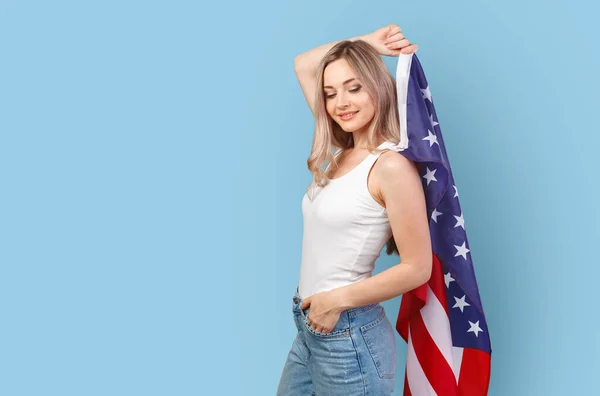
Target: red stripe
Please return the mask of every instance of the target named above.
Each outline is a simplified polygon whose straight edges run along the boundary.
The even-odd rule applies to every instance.
[[[425,305],[426,299],[427,285],[425,284],[416,289],[403,294],[399,312],[396,323],[396,329],[405,342],[408,343],[408,330],[411,319],[414,315],[419,314],[420,309]]]
[[[491,363],[491,356],[487,353],[478,349],[464,348],[458,386],[458,396],[486,396],[488,392],[488,388],[490,379]]]
[[[426,283],[408,292],[405,292],[402,296],[399,312],[396,323],[396,330],[407,344],[408,342],[408,327],[411,319],[414,315],[419,314],[420,309],[425,306],[427,298],[427,283]],[[433,263],[440,263],[436,256],[433,255],[434,258]]]
[[[433,292],[436,296],[439,301],[446,311],[446,314],[449,318],[449,313],[447,301],[446,284],[445,286],[444,275],[442,265],[438,257],[433,253],[432,273],[430,279],[428,283]]]
[[[457,396],[457,386],[455,377],[453,371],[433,340],[430,335],[420,313],[413,316],[410,323],[410,330],[413,346],[418,360],[430,384],[438,396]]]
[[[408,344],[408,335],[409,325],[412,338],[412,342],[419,364],[431,386],[439,396],[486,396],[490,380],[491,358],[486,352],[464,347],[458,386],[453,371],[431,337],[421,315],[420,311],[427,303],[427,283],[449,316],[445,282],[442,264],[434,253],[433,258],[432,274],[429,282],[403,294],[400,309],[396,323],[396,330]],[[405,368],[404,391],[403,396],[412,396],[408,381],[407,368]],[[416,388],[416,392],[423,391]]]

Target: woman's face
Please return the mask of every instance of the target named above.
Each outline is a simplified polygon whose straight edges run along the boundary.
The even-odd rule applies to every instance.
[[[345,132],[353,132],[358,131],[363,132],[367,130],[371,121],[375,114],[375,110],[374,103],[370,95],[365,90],[354,71],[343,57],[327,65],[324,72],[324,97],[327,111],[334,121],[338,123]],[[342,115],[345,113],[352,113],[357,112],[349,118]]]

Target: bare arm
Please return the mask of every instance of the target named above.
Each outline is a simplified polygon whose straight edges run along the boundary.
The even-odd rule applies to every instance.
[[[429,280],[432,269],[432,249],[427,214],[425,197],[417,168],[412,162],[403,156],[394,152],[382,154],[380,159],[382,163],[376,178],[386,181],[380,184],[381,193],[384,199],[395,241],[399,251],[402,263],[398,264],[362,281],[336,289],[332,291],[337,297],[341,310],[379,302],[390,299],[420,286]]]
[[[328,291],[317,293],[304,299],[301,308],[311,307],[310,316],[310,326],[317,331],[330,332],[338,321],[341,312],[348,309],[384,301],[414,289],[427,282],[431,276],[433,259],[425,197],[417,167],[403,155],[393,152],[381,154],[373,173],[376,180],[385,180],[385,183],[378,183],[388,214],[393,234],[401,259],[401,264],[396,265],[366,279]]]
[[[317,86],[317,70],[320,62],[326,53],[341,40],[322,45],[296,56],[294,60],[294,69],[306,100],[314,116],[315,113],[314,103]],[[390,24],[371,33],[346,39],[350,41],[361,40],[365,41],[373,46],[380,55],[393,56],[397,56],[401,53],[406,54],[410,54],[416,52],[419,47],[415,44],[410,44],[402,32],[399,26],[395,24]]]
[[[301,54],[296,56],[294,60],[294,70],[306,100],[313,114],[315,114],[314,103],[317,86],[317,69],[321,60],[330,49],[342,40],[338,40],[330,43],[324,44]],[[347,39],[347,40],[354,41],[360,39],[368,41],[367,35],[363,36],[358,36]]]

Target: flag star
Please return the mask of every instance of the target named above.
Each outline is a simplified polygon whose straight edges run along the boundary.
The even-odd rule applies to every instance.
[[[471,327],[470,328],[467,332],[474,332],[477,337],[478,337],[478,332],[483,332],[483,331],[479,326],[479,321],[473,323],[469,321],[468,321]]]
[[[449,271],[448,273],[444,274],[444,281],[445,283],[447,288],[449,288],[449,285],[451,281],[455,281],[454,280],[451,275]]]
[[[433,120],[433,114],[430,114],[429,116],[430,122],[433,128],[434,127],[437,125],[439,125],[439,123]]]
[[[465,295],[461,298],[460,299],[454,296],[455,301],[456,299],[456,304],[451,308],[460,308],[461,312],[464,312],[464,310],[463,310],[465,306],[470,306],[470,304],[465,301],[466,295]]]
[[[458,193],[457,188],[454,184],[453,186],[455,190],[455,194],[454,197],[458,197]]]
[[[464,243],[460,246],[454,245],[454,246],[457,250],[457,252],[454,257],[456,257],[460,255],[466,260],[467,259],[466,254],[470,251],[469,249],[465,247],[466,242],[462,242]]]
[[[457,221],[456,225],[453,227],[455,228],[459,226],[460,226],[464,229],[463,230],[465,229],[463,216],[462,211],[460,216],[454,216]]]
[[[428,130],[428,136],[422,139],[423,140],[428,140],[430,144],[430,148],[433,144],[438,144],[439,147],[439,143],[437,141],[437,136],[432,133],[432,132]]]
[[[434,175],[437,170],[438,169],[434,169],[432,172],[427,166],[427,171],[426,175],[422,176],[424,178],[427,180],[427,186],[433,179],[433,181],[437,181],[437,180]]]
[[[438,212],[435,208],[433,212],[431,217],[437,224],[437,217],[442,214],[444,213],[440,212]]]
[[[428,99],[431,103],[432,102],[432,98],[430,90],[429,85],[424,89],[420,89],[424,98]]]

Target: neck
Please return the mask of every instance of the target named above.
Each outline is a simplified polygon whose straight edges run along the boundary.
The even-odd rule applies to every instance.
[[[367,147],[367,138],[365,133],[361,132],[353,132],[353,136],[354,146],[355,149],[366,149]],[[385,141],[384,140],[381,136],[377,136],[377,137],[375,141],[375,145],[376,147],[383,143]]]

